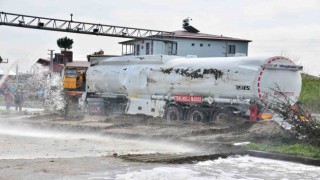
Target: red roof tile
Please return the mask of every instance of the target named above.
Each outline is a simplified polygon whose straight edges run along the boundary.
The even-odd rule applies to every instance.
[[[217,40],[223,40],[240,41],[244,41],[251,42],[251,40],[242,39],[229,37],[224,36],[220,35],[214,35],[202,33],[195,33],[184,31],[174,31],[175,37],[178,38],[183,38],[200,39]]]
[[[189,32],[182,30],[178,31],[173,31],[175,35],[175,38],[181,38],[198,39],[215,40],[221,40],[238,41],[251,42],[252,40],[241,39],[239,38],[228,37],[220,35],[214,35],[202,33],[195,33]],[[132,42],[138,40],[136,39],[132,39],[127,41],[119,42],[119,44],[124,44]]]

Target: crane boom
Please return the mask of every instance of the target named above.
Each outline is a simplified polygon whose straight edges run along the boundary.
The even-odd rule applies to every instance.
[[[120,26],[107,25],[103,24],[82,22],[78,21],[73,21],[71,16],[71,20],[64,20],[51,18],[41,17],[26,15],[9,13],[5,12],[0,12],[0,25],[12,26],[16,27],[29,28],[43,30],[59,31],[62,32],[75,33],[93,35],[107,36],[125,38],[151,39],[156,40],[164,40],[169,41],[175,37],[173,32],[145,29],[128,27]]]

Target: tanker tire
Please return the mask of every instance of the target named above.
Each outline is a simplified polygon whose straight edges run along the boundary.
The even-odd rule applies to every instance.
[[[194,122],[206,123],[208,120],[206,113],[202,110],[197,108],[195,109],[191,109],[187,114],[187,120]]]
[[[230,112],[225,109],[219,109],[217,110],[213,113],[212,119],[211,117],[211,121],[218,125],[222,125],[224,126],[229,125],[233,125],[229,123],[232,123],[232,118],[230,114]]]
[[[173,121],[182,120],[182,113],[180,109],[178,107],[174,106],[168,106],[170,107],[166,108],[165,118],[169,121]]]

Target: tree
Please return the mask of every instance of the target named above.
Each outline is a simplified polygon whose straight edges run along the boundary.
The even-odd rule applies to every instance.
[[[63,37],[65,38],[60,38],[57,40],[57,44],[60,48],[64,48],[64,50],[69,49],[71,49],[72,48],[73,40],[67,37]]]
[[[271,89],[275,92],[269,95],[271,97],[271,100],[258,100],[257,102],[263,107],[270,110],[275,114],[277,114],[281,119],[288,124],[286,129],[288,129],[291,134],[298,140],[305,143],[320,147],[320,124],[316,118],[312,117],[311,113],[302,107],[301,107],[300,103],[295,102],[290,98],[288,97],[286,93],[282,91],[278,86],[276,89]],[[272,94],[277,94],[277,96],[271,95]]]

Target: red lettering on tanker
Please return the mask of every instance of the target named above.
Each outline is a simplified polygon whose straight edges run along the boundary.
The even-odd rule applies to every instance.
[[[191,102],[200,103],[202,103],[202,97],[200,96],[191,96]]]
[[[178,95],[174,96],[175,103],[176,102],[183,102],[198,103],[202,103],[202,96],[189,96],[181,95]]]

